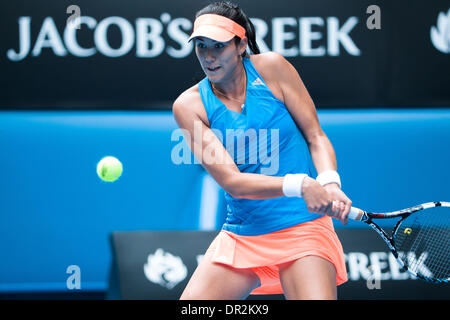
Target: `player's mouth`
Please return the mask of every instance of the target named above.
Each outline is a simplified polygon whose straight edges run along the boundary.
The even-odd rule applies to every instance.
[[[207,67],[208,71],[213,72],[215,72],[219,70],[220,68],[220,66],[216,67]]]

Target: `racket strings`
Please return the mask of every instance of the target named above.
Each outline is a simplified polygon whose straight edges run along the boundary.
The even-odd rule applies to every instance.
[[[422,227],[413,247],[411,249],[417,255],[421,254],[417,260],[411,259],[412,260],[410,268],[415,272],[429,278],[436,278],[440,279],[449,277],[448,273],[449,263],[450,263],[448,254],[449,250],[449,243],[450,235],[448,230],[440,229],[435,226],[431,227],[424,227],[418,223],[416,224]],[[448,241],[444,241],[446,237]]]
[[[423,277],[434,279],[440,279],[447,280],[450,276],[450,208],[446,207],[439,207],[418,212],[403,220],[396,232],[395,237],[395,245],[398,251],[402,252],[399,256],[403,261],[409,270]]]

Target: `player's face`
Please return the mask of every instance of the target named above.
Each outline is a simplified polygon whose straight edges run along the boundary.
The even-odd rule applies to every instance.
[[[203,70],[211,82],[222,82],[227,80],[234,72],[241,61],[239,48],[233,39],[226,42],[220,42],[204,37],[197,37],[195,40],[195,51],[201,66]]]

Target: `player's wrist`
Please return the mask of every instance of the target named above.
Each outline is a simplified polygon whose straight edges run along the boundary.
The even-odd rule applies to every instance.
[[[341,180],[339,175],[337,171],[333,170],[329,170],[322,172],[317,176],[316,181],[322,186],[324,186],[332,184],[336,185],[340,188],[342,187]]]
[[[326,190],[339,189],[340,191],[340,185],[334,182],[332,182],[327,184],[326,184],[322,187],[325,188]]]
[[[283,184],[282,188],[283,194],[287,197],[302,197],[302,187],[306,177],[308,177],[307,174],[286,174],[283,179]]]

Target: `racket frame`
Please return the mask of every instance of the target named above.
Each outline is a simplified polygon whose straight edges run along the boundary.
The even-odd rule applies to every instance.
[[[424,281],[436,283],[449,282],[450,279],[434,279],[425,277],[410,270],[400,258],[397,250],[395,247],[395,235],[403,220],[405,219],[415,212],[434,207],[446,206],[450,207],[450,203],[446,202],[428,202],[416,206],[401,210],[385,213],[375,213],[369,212],[353,207],[352,210],[359,210],[360,214],[354,219],[368,224],[371,228],[377,232],[387,245],[389,249],[396,259],[403,271],[405,271],[417,278],[424,280]],[[383,219],[400,218],[396,224],[390,236],[379,226],[372,219]]]

